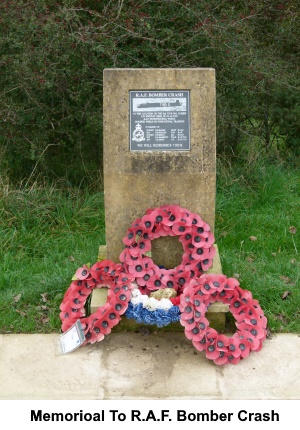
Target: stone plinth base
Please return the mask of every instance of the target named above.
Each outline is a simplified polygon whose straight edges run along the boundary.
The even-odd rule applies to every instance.
[[[225,327],[225,316],[228,311],[228,306],[218,302],[215,302],[207,310],[206,316],[210,323],[210,326],[219,331],[224,331]],[[91,313],[94,313],[101,306],[105,304],[107,297],[107,288],[104,287],[93,290],[91,302]],[[123,316],[121,321],[114,329],[114,331],[136,331],[142,326],[131,319],[129,319]],[[213,261],[213,266],[206,272],[209,273],[221,274],[222,272],[221,262],[217,245],[214,245],[217,251]],[[147,326],[150,330],[154,328],[160,331],[183,331],[184,329],[180,323],[173,323],[163,328],[158,328],[155,326]],[[104,245],[99,247],[98,260],[106,259],[106,246]]]

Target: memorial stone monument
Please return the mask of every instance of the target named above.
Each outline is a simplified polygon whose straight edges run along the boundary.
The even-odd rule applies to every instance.
[[[105,69],[103,76],[103,125],[104,129],[103,152],[105,218],[106,224],[106,247],[101,249],[103,256],[115,262],[119,262],[119,256],[125,245],[122,240],[131,224],[136,219],[143,216],[148,208],[176,204],[200,215],[214,231],[215,215],[216,171],[216,114],[215,91],[215,70],[208,68],[195,68],[193,69]],[[183,251],[177,237],[166,236],[152,241],[152,257],[155,263],[170,269],[180,264]],[[218,252],[209,272],[222,273]],[[101,290],[95,290],[92,299],[92,309],[99,306]],[[228,309],[223,305],[215,304],[215,308],[224,322],[224,312]]]

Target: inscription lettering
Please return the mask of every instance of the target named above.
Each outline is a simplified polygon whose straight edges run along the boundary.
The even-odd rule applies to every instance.
[[[130,151],[190,151],[190,108],[189,101],[190,97],[189,90],[175,91],[164,90],[156,91],[130,91]]]

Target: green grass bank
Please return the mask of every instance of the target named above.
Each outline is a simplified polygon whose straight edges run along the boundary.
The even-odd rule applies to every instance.
[[[1,239],[0,272],[0,333],[47,333],[60,331],[59,306],[77,268],[83,264],[96,262],[99,245],[105,244],[104,205],[101,185],[92,189],[69,188],[60,184],[35,183],[12,188],[6,179],[1,178],[0,189],[0,235]],[[254,297],[258,299],[268,319],[269,329],[273,332],[300,333],[300,293],[299,286],[300,264],[300,178],[299,171],[265,163],[253,165],[219,163],[217,175],[217,201],[215,234],[220,253],[224,275],[238,277],[242,288],[252,291]]]

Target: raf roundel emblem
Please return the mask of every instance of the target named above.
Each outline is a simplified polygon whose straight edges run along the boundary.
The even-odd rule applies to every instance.
[[[144,131],[143,131],[141,126],[139,123],[135,126],[135,130],[133,132],[133,136],[132,140],[138,142],[144,141],[145,139],[144,135]]]

